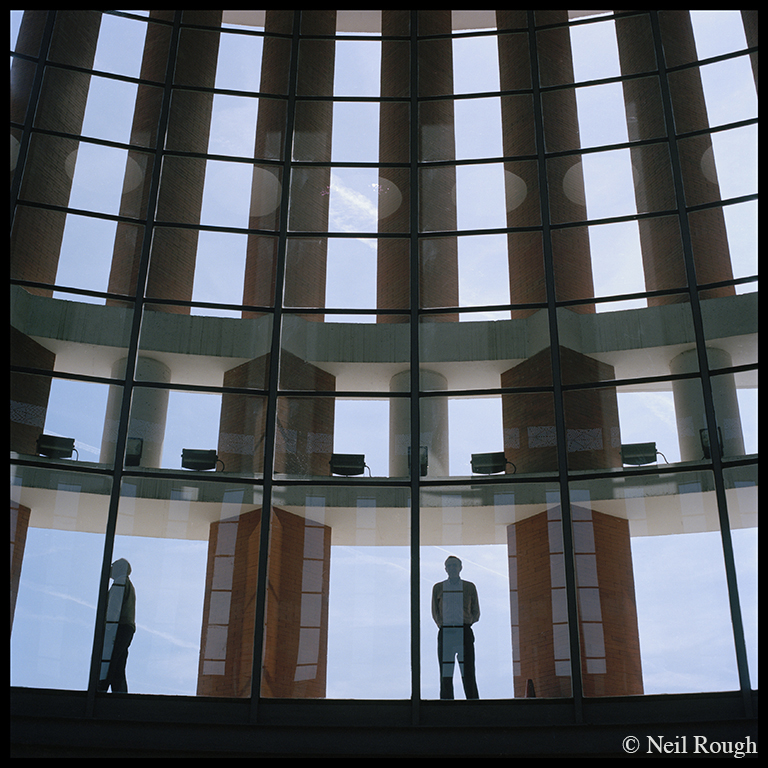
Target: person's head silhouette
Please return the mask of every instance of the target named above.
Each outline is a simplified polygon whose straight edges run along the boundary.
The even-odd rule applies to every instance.
[[[445,562],[445,569],[450,581],[455,581],[459,579],[459,574],[462,569],[462,562],[457,556],[449,556]]]
[[[110,577],[114,580],[119,582],[124,580],[131,572],[131,564],[126,560],[122,558],[115,561],[111,566]]]

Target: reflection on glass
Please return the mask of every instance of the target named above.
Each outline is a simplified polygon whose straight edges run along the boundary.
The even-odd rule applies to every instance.
[[[474,583],[461,579],[459,575],[462,569],[462,562],[458,557],[450,556],[445,560],[445,568],[448,578],[435,584],[432,591],[432,616],[438,627],[438,657],[440,668],[440,698],[453,700],[454,696],[453,684],[454,664],[458,663],[466,699],[479,699],[476,678],[474,636],[471,626],[480,619],[480,606],[476,587]]]
[[[596,696],[643,692],[647,694],[728,690],[738,688],[738,682],[713,477],[707,472],[666,475],[645,475],[632,480],[594,480],[574,483],[571,490],[580,622],[586,657],[582,660],[587,694]],[[631,665],[633,690],[621,690]]]
[[[108,478],[34,467],[16,467],[12,473],[11,484],[11,684],[22,687],[85,690],[88,682],[108,505],[111,482]]]
[[[728,500],[728,516],[734,548],[734,554],[739,594],[739,602],[746,644],[751,687],[757,690],[758,654],[758,542],[757,519],[758,508],[757,493],[757,470],[755,466],[744,466],[725,470],[726,493]]]
[[[261,695],[279,698],[348,698],[405,699],[410,695],[409,660],[409,502],[407,492],[400,488],[297,487],[276,489],[271,524],[264,668],[262,672]]]
[[[46,455],[54,460],[96,463],[110,463],[103,449],[107,442],[114,442],[115,423],[105,422],[108,406],[109,386],[101,384],[18,373],[11,373],[11,421],[10,446],[12,451],[29,456]],[[70,440],[73,449],[66,454],[48,453],[38,439],[41,435]]]
[[[423,489],[421,500],[421,636],[422,698],[431,699],[450,697],[451,682],[441,674],[442,658],[435,653],[435,634],[425,630],[443,618],[435,599],[451,582],[454,557],[461,561],[461,578],[471,581],[476,589],[464,588],[460,636],[445,677],[453,678],[454,696],[461,688],[459,665],[453,665],[459,651],[463,651],[465,675],[473,633],[477,689],[463,688],[468,699],[477,693],[482,699],[570,696],[570,659],[559,499],[556,489],[537,484],[519,484],[514,487],[499,485]],[[441,585],[434,582],[447,570],[449,579]]]
[[[132,570],[130,563],[123,557],[112,563],[109,576],[113,581],[108,593],[104,636],[99,677],[98,690],[124,693],[128,692],[126,669],[130,646],[136,629],[135,620],[136,595],[134,587],[129,577]]]
[[[195,481],[157,481],[128,478],[123,482],[114,549],[115,555],[128,561],[132,567],[131,579],[136,589],[136,633],[130,648],[127,673],[132,693],[242,697],[250,695],[250,673],[252,660],[256,566],[244,577],[246,563],[258,563],[260,500],[260,488]]]

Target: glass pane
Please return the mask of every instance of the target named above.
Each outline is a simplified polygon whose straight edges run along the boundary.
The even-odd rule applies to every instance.
[[[753,689],[757,689],[758,659],[758,597],[757,593],[758,579],[758,541],[757,518],[758,506],[757,493],[758,479],[756,466],[746,466],[726,470],[724,474],[726,482],[726,493],[728,501],[728,514],[733,544],[741,613],[746,643],[751,684]]]
[[[382,43],[377,41],[357,40],[340,40],[335,43],[334,95],[341,96],[376,97],[380,95],[381,83],[381,65]],[[367,14],[373,14],[382,12],[363,11],[358,13]]]
[[[509,319],[509,311],[460,312],[459,322],[445,322],[446,315],[422,315],[420,330],[420,360],[424,368],[435,373],[421,384],[427,390],[497,389],[502,386],[524,386],[524,384],[508,385],[503,384],[513,373],[513,369],[524,361],[531,347],[547,346],[548,330],[545,314],[529,322],[523,318]]]
[[[11,495],[11,685],[34,688],[86,690],[88,683],[111,481],[107,478],[41,467],[12,467]]]
[[[219,38],[219,45],[215,84],[216,88],[225,90],[256,91],[260,90],[259,82],[262,63],[263,37],[241,34],[232,34],[222,33]],[[186,29],[183,34],[190,34]]]
[[[111,463],[112,459],[105,451],[106,444],[114,441],[116,424],[107,418],[110,387],[103,384],[17,373],[11,373],[11,450],[27,456],[46,456],[51,460],[82,463]],[[113,395],[119,400],[118,387]]]
[[[148,24],[144,21],[102,13],[98,43],[94,63],[94,69],[132,77],[147,76],[142,70],[142,61],[146,41],[153,47],[153,54],[167,51],[170,38],[170,27],[151,24],[148,32]]]
[[[138,218],[146,213],[146,182],[151,171],[151,162],[147,156],[121,149],[47,136],[36,135],[30,143],[30,150],[22,181],[21,196],[30,201],[75,208],[107,214],[117,214]],[[59,169],[52,174],[51,168]]]
[[[268,365],[262,362],[259,373],[255,373],[256,360],[268,357],[271,341],[271,316],[248,318],[217,316],[213,314],[195,315],[147,311],[143,321],[140,342],[140,354],[160,362],[164,361],[169,373],[161,375],[160,381],[168,380],[179,383],[218,387],[223,386],[247,386],[254,389],[267,389]],[[240,379],[234,372],[238,367],[248,365],[254,369],[240,384],[228,383]]]
[[[407,699],[410,694],[410,623],[408,606],[410,602],[409,493],[402,489],[331,487],[276,488],[271,521],[269,572],[269,595],[265,625],[265,651],[261,695],[272,698]]]
[[[423,586],[420,600],[421,636],[422,697],[428,699],[558,697],[570,695],[570,657],[565,592],[562,535],[557,489],[540,484],[509,486],[499,484],[473,487],[432,488],[422,492],[420,569]],[[461,562],[460,575],[456,579],[456,557]],[[435,623],[437,627],[437,654],[435,643]],[[455,597],[460,588],[462,599]]]
[[[732,690],[739,688],[713,480],[708,472],[638,477],[630,483],[625,480],[584,481],[571,486],[580,622],[585,656],[582,661],[587,696],[646,694]]]
[[[410,407],[408,398],[380,398],[299,397],[279,397],[277,411],[277,430],[275,452],[275,473],[279,476],[291,478],[343,476],[360,478],[361,482],[373,477],[407,477],[409,473]]]
[[[208,483],[192,480],[159,482],[128,478],[123,482],[114,549],[115,558],[123,558],[131,564],[130,578],[136,591],[136,633],[131,644],[126,671],[128,690],[133,693],[240,697],[250,695],[256,567],[245,576],[245,562],[258,562],[258,528],[261,505],[260,489],[232,484]]]

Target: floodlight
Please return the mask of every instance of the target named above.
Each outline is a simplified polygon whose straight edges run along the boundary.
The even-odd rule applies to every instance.
[[[622,463],[637,466],[656,462],[657,450],[655,441],[646,443],[626,444],[622,444],[621,449]]]
[[[36,446],[36,450],[37,454],[50,458],[61,459],[66,458],[70,458],[75,450],[74,445],[75,441],[74,438],[69,438],[44,434],[40,434],[37,439]]]
[[[471,466],[473,473],[482,474],[494,474],[506,471],[506,465],[509,463],[506,458],[504,452],[493,452],[489,453],[471,454]]]
[[[420,476],[426,476],[428,468],[428,446],[420,446]],[[410,475],[411,467],[411,449],[409,445],[408,450],[408,470]]]
[[[215,450],[183,449],[181,464],[183,468],[200,471],[207,470],[215,468],[219,459]]]
[[[365,461],[365,456],[358,454],[332,454],[331,458],[329,462],[331,474],[335,474],[347,476],[363,474],[366,466]]]
[[[706,459],[712,459],[712,449],[711,442],[709,438],[709,430],[705,428],[700,430],[700,439],[704,457]],[[723,448],[722,433],[720,427],[718,427],[717,431],[719,454],[722,458],[723,454]]]
[[[125,466],[132,467],[139,466],[143,450],[143,438],[128,437],[126,443],[125,462]]]

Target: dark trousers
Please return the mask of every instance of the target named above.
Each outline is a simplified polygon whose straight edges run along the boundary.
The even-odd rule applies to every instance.
[[[126,669],[129,648],[135,632],[135,626],[124,624],[118,624],[110,662],[106,679],[100,681],[99,689],[105,691],[111,687],[112,692],[127,692]]]
[[[466,699],[479,699],[475,673],[475,661],[474,636],[470,624],[462,627],[441,627],[438,632],[438,656],[441,673],[440,699],[454,699],[453,676],[455,659],[458,655],[460,669]]]

